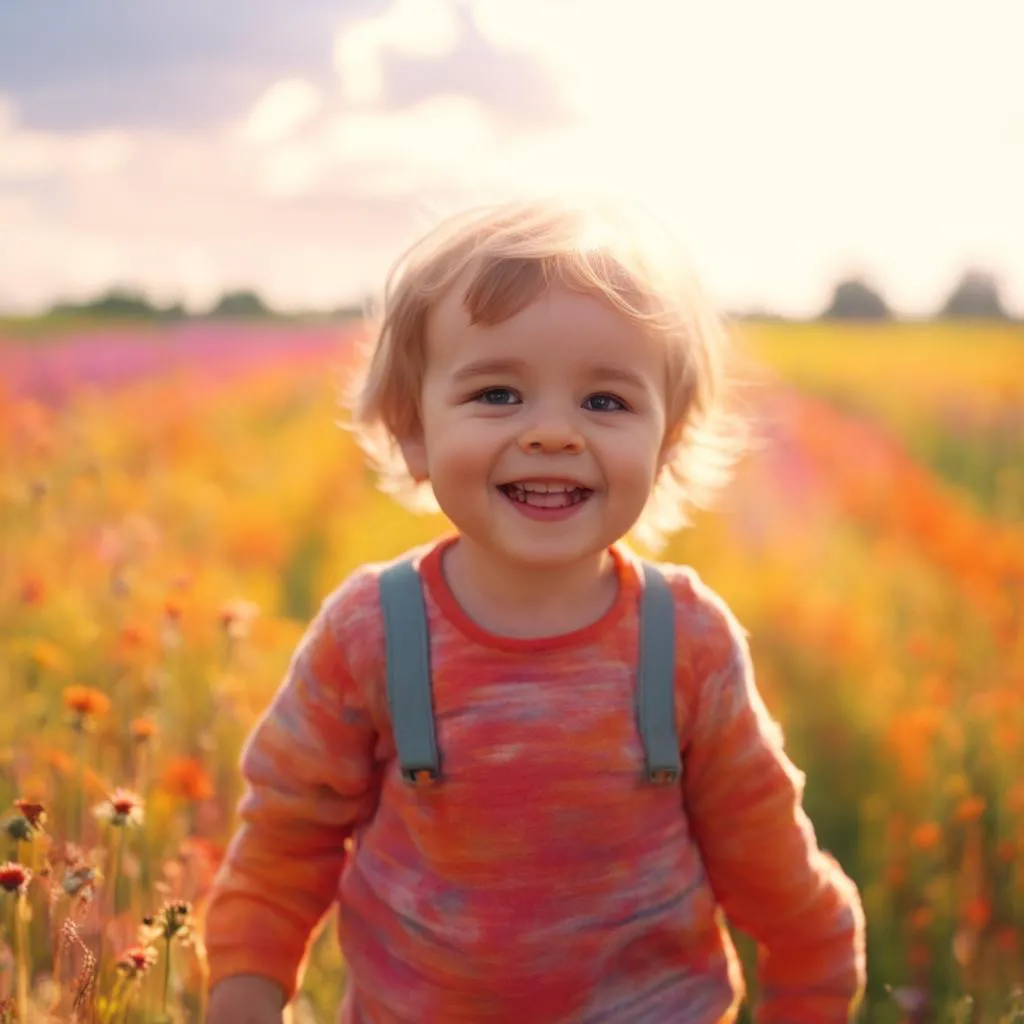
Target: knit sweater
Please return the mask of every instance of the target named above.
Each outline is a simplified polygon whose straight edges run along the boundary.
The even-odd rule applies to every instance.
[[[411,787],[399,774],[387,708],[384,633],[378,598],[380,564],[359,569],[327,598],[298,648],[282,686],[245,745],[240,823],[217,879],[205,922],[212,984],[234,974],[261,974],[293,995],[311,934],[334,901],[349,980],[340,1018],[346,1024],[430,1024],[498,1022],[544,1024],[700,1024],[734,1020],[745,989],[726,919],[759,943],[759,1021],[808,1024],[848,1021],[864,984],[864,921],[857,890],[833,859],[821,850],[801,805],[804,776],[792,765],[754,683],[745,634],[723,603],[690,568],[663,564],[676,604],[676,709],[684,769],[678,787],[648,784],[634,704],[642,574],[635,557],[621,544],[611,549],[619,584],[616,602],[598,621],[571,633],[535,639],[507,638],[485,631],[460,608],[441,571],[448,538],[417,551],[430,629],[433,696],[444,778],[434,787]]]

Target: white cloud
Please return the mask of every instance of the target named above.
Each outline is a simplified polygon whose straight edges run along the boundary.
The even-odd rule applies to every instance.
[[[342,83],[343,96],[351,104],[371,104],[381,100],[383,92],[382,57],[386,51],[429,58],[441,58],[452,51],[459,39],[460,27],[456,13],[449,0],[394,0],[391,7],[381,15],[361,20],[345,27],[337,36],[334,45],[334,62]]]
[[[282,141],[292,135],[318,112],[323,103],[323,97],[317,88],[309,81],[299,78],[280,80],[268,88],[253,107],[241,130],[241,136],[245,141],[260,145],[264,145]]]
[[[116,130],[99,130],[68,135],[26,130],[20,127],[13,102],[0,94],[0,186],[6,181],[34,181],[58,174],[71,175],[89,175],[110,173],[125,165],[132,157],[134,150],[132,138],[128,133]]]
[[[44,302],[56,294],[125,279],[200,302],[222,284],[259,286],[276,302],[335,302],[379,283],[389,261],[435,211],[535,188],[576,187],[615,189],[640,197],[676,229],[717,299],[733,307],[761,305],[800,315],[821,308],[837,275],[855,270],[876,278],[893,302],[911,313],[931,310],[969,262],[1003,271],[1009,304],[1024,311],[1024,96],[1015,45],[1024,32],[1024,9],[989,0],[934,5],[933,0],[864,0],[854,8],[794,0],[689,5],[667,0],[519,0],[463,0],[479,31],[497,48],[521,51],[549,68],[571,120],[530,131],[511,129],[482,102],[464,95],[440,95],[397,109],[387,108],[382,74],[389,53],[444,58],[457,50],[461,28],[454,0],[398,0],[382,16],[357,23],[335,40],[341,95],[324,95],[302,77],[276,82],[222,135],[39,133],[19,128],[13,107],[0,96],[0,221],[11,244],[0,250],[0,301]],[[18,191],[29,181],[44,182],[60,197]]]

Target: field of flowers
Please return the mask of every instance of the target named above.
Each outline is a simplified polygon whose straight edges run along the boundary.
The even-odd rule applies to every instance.
[[[377,492],[351,439],[337,427],[336,385],[349,357],[352,329],[190,326],[160,333],[106,329],[67,338],[0,339],[0,702],[0,815],[0,1021],[202,1021],[204,996],[203,904],[241,793],[235,771],[241,741],[279,681],[305,623],[327,591],[363,560],[389,557],[445,528],[439,519],[414,519]],[[725,597],[749,630],[760,685],[807,777],[807,805],[821,839],[860,884],[868,914],[870,983],[865,1020],[1020,1019],[1016,988],[1024,979],[1024,328],[992,325],[866,327],[743,325],[740,339],[758,373],[747,397],[761,440],[718,509],[672,541],[666,557],[691,563]],[[297,1019],[329,1022],[345,975],[329,928],[312,953]]]

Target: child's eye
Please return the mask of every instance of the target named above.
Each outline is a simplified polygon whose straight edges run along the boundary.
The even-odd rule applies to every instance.
[[[589,396],[584,400],[583,406],[589,411],[605,412],[608,411],[625,411],[627,408],[626,404],[620,399],[610,394],[604,393],[601,393]]]
[[[508,405],[517,404],[519,400],[518,396],[512,389],[504,387],[492,387],[480,392],[475,396],[474,400],[485,404],[500,405]]]

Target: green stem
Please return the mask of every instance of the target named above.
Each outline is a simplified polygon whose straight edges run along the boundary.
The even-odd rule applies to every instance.
[[[170,968],[171,942],[169,937],[166,942],[164,973],[163,996],[163,1008],[162,1013],[165,1018],[167,1016],[167,1012],[169,988]]]
[[[31,953],[29,946],[26,926],[26,894],[22,892],[17,895],[14,903],[15,929],[17,940],[17,958],[15,966],[16,973],[18,1020],[27,1022],[29,1018],[28,1010],[29,996],[29,961]]]
[[[69,841],[74,841],[74,832],[76,824],[78,830],[77,841],[82,842],[84,837],[85,789],[84,790],[86,736],[84,722],[78,724],[78,783],[75,808],[67,839]]]
[[[121,874],[123,849],[125,838],[123,834],[125,827],[115,827],[115,850],[111,884],[112,890],[112,916],[117,917],[120,908],[119,899],[120,878]]]

